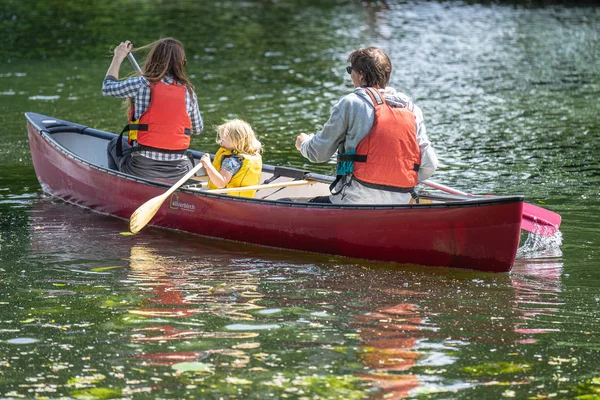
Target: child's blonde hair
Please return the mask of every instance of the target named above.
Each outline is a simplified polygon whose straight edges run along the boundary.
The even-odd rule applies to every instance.
[[[246,154],[250,155],[259,154],[262,152],[262,144],[258,140],[254,131],[248,123],[240,119],[233,119],[222,124],[217,127],[217,143],[220,143],[220,138],[227,136],[231,141],[234,147],[234,150],[241,154]]]

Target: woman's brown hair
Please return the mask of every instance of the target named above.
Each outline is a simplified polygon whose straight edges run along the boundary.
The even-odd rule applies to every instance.
[[[365,47],[354,51],[349,55],[348,60],[352,68],[363,75],[367,86],[382,88],[384,88],[388,85],[392,70],[392,66],[391,61],[387,54],[377,47]]]
[[[146,59],[142,68],[143,74],[149,82],[155,83],[161,81],[165,75],[172,75],[175,80],[180,84],[185,85],[191,95],[194,89],[186,74],[184,67],[187,61],[185,55],[185,51],[181,42],[173,38],[167,37],[158,40],[136,50],[144,50],[150,48],[150,51]]]
[[[190,95],[193,95],[194,87],[189,80],[185,72],[184,66],[187,62],[185,55],[185,51],[182,43],[174,38],[167,37],[133,50],[136,51],[150,49],[149,53],[145,60],[142,70],[142,74],[149,82],[154,83],[161,81],[165,75],[171,75],[178,84],[184,85],[187,89]],[[128,115],[134,104],[133,99],[129,98],[125,103]]]

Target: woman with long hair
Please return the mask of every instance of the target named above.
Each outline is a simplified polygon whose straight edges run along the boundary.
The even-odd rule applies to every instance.
[[[110,141],[107,148],[109,167],[136,176],[152,179],[177,180],[193,168],[194,162],[187,150],[190,144],[191,135],[202,133],[203,123],[194,89],[185,72],[186,59],[183,44],[174,38],[162,38],[137,50],[150,50],[143,67],[141,75],[119,80],[119,71],[121,64],[132,49],[131,41],[121,42],[114,50],[114,55],[102,86],[102,95],[128,99],[128,123],[121,133],[128,132],[127,141],[121,136]]]

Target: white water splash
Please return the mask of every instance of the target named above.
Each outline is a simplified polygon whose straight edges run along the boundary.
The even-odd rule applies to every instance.
[[[560,248],[562,244],[562,233],[558,231],[552,236],[546,236],[530,232],[522,246],[517,250],[517,259],[529,258],[552,257],[558,257],[562,256],[562,252]]]

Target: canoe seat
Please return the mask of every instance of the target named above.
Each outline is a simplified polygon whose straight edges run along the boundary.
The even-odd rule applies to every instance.
[[[295,180],[299,180],[304,179],[306,174],[311,172],[307,171],[294,168],[276,166],[274,169],[273,176],[263,182],[263,184],[268,184],[272,182],[281,177],[293,178]]]

